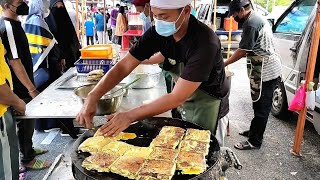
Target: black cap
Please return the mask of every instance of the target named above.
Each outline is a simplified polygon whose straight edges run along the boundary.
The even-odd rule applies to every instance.
[[[229,5],[229,12],[228,16],[232,16],[235,12],[237,12],[243,7],[251,3],[250,2],[249,0],[232,0]]]

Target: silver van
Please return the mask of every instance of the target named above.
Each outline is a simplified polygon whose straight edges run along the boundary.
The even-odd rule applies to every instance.
[[[288,107],[294,96],[296,91],[300,85],[301,81],[305,79],[307,64],[312,32],[313,28],[312,28],[316,13],[316,0],[295,0],[281,16],[276,22],[269,20],[273,27],[275,48],[277,52],[281,57],[283,74],[282,81],[279,81],[274,92],[272,110],[272,114],[277,117],[283,117],[288,114]],[[317,96],[316,101],[316,107],[314,111],[308,111],[307,115],[307,119],[311,121],[320,135],[320,100]],[[314,81],[317,82],[319,78],[320,58],[317,58],[316,71],[314,75]],[[320,50],[318,53],[318,57],[320,57]]]

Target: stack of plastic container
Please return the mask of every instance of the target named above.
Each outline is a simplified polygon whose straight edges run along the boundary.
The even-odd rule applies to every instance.
[[[103,44],[99,45],[91,45],[84,48],[80,50],[81,52],[81,56],[79,60],[75,63],[76,68],[78,73],[88,73],[93,70],[102,69],[105,73],[109,71],[111,69],[112,65],[113,53],[113,49],[111,44]]]

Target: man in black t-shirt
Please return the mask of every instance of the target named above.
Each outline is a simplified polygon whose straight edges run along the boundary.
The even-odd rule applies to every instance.
[[[1,0],[1,5],[3,9],[3,15],[0,21],[0,33],[6,52],[5,56],[6,60],[10,66],[10,69],[12,73],[13,87],[15,95],[16,94],[27,103],[28,102],[39,94],[34,84],[32,58],[30,53],[28,40],[19,20],[18,19],[18,15],[27,15],[29,10],[28,5],[22,0]],[[35,159],[36,155],[47,152],[38,148],[37,152],[32,146],[32,139],[35,121],[33,120],[18,120],[17,122],[19,143],[22,156],[21,161],[27,168],[36,169],[45,168],[49,166],[49,163]]]
[[[209,130],[214,134],[218,119],[226,115],[228,111],[228,99],[226,98],[229,92],[229,85],[225,75],[223,58],[220,51],[221,47],[219,39],[211,29],[190,15],[191,8],[190,4],[190,0],[181,0],[177,1],[167,0],[151,0],[150,3],[154,15],[155,25],[146,32],[124,58],[112,68],[89,95],[82,109],[78,115],[77,119],[80,124],[85,124],[87,128],[92,126],[92,119],[95,113],[97,101],[107,92],[120,82],[124,78],[136,67],[142,62],[158,64],[162,62],[165,70],[170,71],[176,82],[175,86],[172,92],[148,104],[136,108],[123,113],[118,113],[109,117],[109,121],[100,129],[102,133],[109,136],[116,135],[127,128],[132,122],[163,113],[177,107],[180,112],[183,119],[199,125]],[[161,52],[151,58],[149,58],[157,52]]]

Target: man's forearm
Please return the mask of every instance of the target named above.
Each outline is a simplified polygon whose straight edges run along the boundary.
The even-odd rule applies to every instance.
[[[165,59],[165,58],[160,52],[158,53],[157,53],[149,58],[148,60],[142,61],[142,64],[158,64],[162,63]]]
[[[233,55],[226,61],[225,60],[225,64],[224,62],[225,66],[227,66],[233,63],[246,56],[246,51],[241,49],[237,49]]]
[[[20,81],[28,90],[28,91],[32,91],[36,89],[34,85],[28,76],[28,75],[22,63],[21,64],[21,60],[10,60],[10,64],[15,74]]]
[[[14,105],[18,104],[19,100],[20,100],[18,96],[15,94],[13,92],[7,84],[2,84],[4,85],[0,85],[0,104],[3,104],[9,106],[16,106]]]

